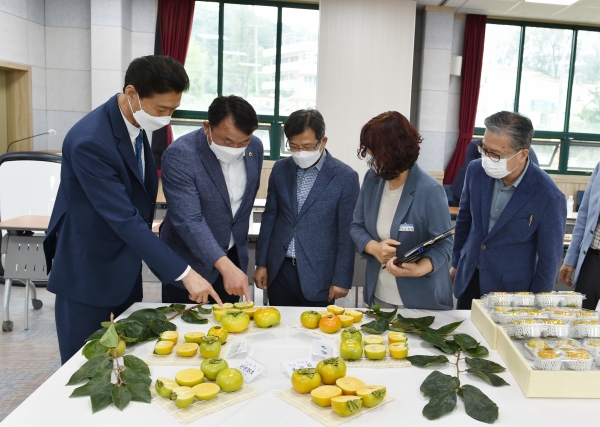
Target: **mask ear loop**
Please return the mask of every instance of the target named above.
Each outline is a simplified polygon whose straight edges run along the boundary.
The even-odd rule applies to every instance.
[[[524,150],[522,149],[520,149],[520,150],[508,159],[506,159],[506,163],[511,159],[515,157],[521,152]],[[509,171],[509,174],[513,173],[519,166],[517,165],[513,170]]]

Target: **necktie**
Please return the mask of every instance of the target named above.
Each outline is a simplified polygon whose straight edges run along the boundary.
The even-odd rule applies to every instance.
[[[140,132],[136,138],[135,145],[135,150],[137,165],[143,182],[144,177],[142,161],[142,157],[143,137],[143,131],[140,131]]]

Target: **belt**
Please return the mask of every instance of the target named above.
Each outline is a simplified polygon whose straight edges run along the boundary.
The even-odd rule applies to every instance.
[[[286,257],[285,259],[290,262],[291,262],[293,266],[297,266],[297,259],[293,257]]]

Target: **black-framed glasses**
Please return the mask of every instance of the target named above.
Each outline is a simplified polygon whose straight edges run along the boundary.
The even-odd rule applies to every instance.
[[[318,148],[322,141],[322,139],[319,139],[315,146],[311,149],[307,149],[294,146],[292,147],[290,144],[289,139],[286,139],[285,146],[287,151],[294,152],[310,151],[314,151]]]
[[[489,151],[484,147],[483,147],[482,143],[478,143],[477,146],[478,152],[483,156],[485,156],[496,162],[498,162],[513,153],[518,153],[523,150],[521,149],[512,151],[508,153],[501,155]]]

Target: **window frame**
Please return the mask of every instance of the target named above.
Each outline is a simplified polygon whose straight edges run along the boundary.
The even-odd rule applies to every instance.
[[[545,169],[547,173],[566,175],[580,175],[587,176],[591,175],[592,171],[568,171],[569,150],[572,141],[587,143],[597,143],[600,147],[600,134],[588,133],[569,132],[573,84],[575,75],[575,66],[577,50],[578,31],[585,31],[600,32],[600,27],[579,25],[538,22],[534,21],[488,18],[486,25],[489,24],[517,26],[521,28],[517,66],[517,76],[515,86],[515,95],[513,111],[518,112],[521,84],[523,57],[525,42],[526,28],[531,27],[573,30],[570,58],[564,122],[562,131],[535,131],[533,139],[560,139],[560,153],[558,169]],[[483,135],[486,128],[476,127],[473,135]]]
[[[281,156],[283,135],[282,128],[287,117],[279,114],[280,83],[281,71],[281,60],[283,8],[319,10],[319,4],[301,3],[282,1],[240,0],[196,0],[219,4],[218,48],[217,85],[218,96],[223,95],[224,19],[225,4],[232,4],[277,7],[277,17],[275,71],[274,110],[274,115],[258,115],[259,124],[261,128],[266,124],[270,125],[270,149],[269,156],[265,155],[264,160],[278,160]],[[208,119],[208,112],[195,110],[176,110],[172,117],[179,124],[195,124]]]

